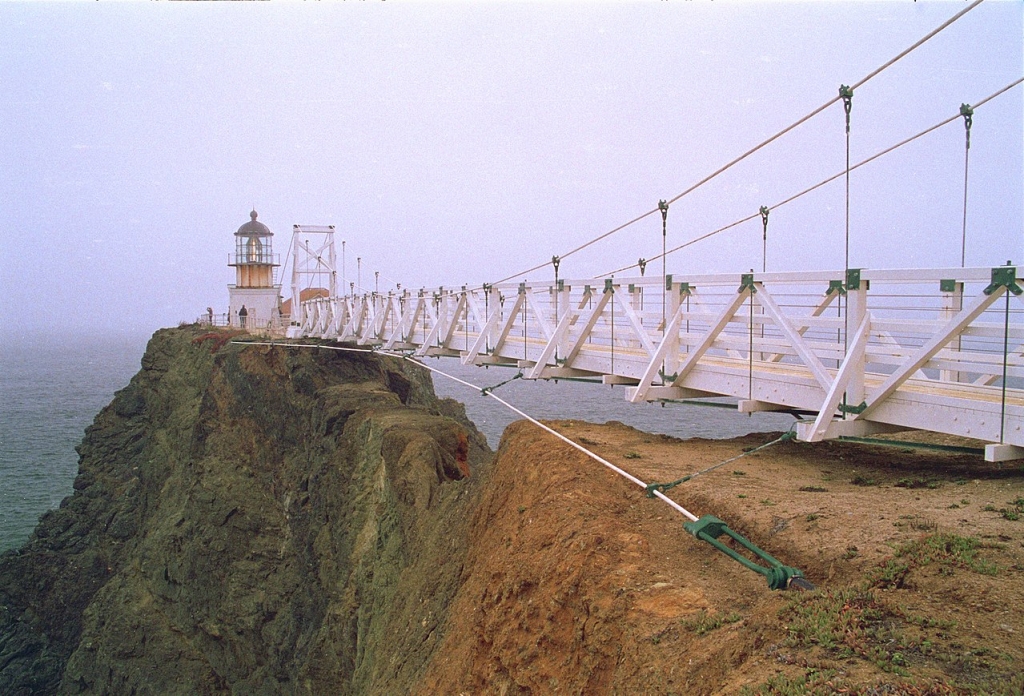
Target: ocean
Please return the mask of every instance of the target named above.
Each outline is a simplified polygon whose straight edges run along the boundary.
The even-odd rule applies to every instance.
[[[23,545],[42,514],[70,495],[79,462],[74,447],[81,442],[86,426],[138,370],[148,337],[129,335],[84,336],[63,335],[5,336],[0,354],[0,552]],[[789,415],[768,413],[743,415],[730,410],[680,404],[628,404],[621,388],[562,380],[557,383],[516,379],[498,388],[495,393],[537,419],[575,419],[596,422],[619,421],[646,431],[681,437],[728,438],[752,432],[785,431],[794,423]],[[506,426],[520,417],[494,400],[437,374],[434,378],[436,393],[463,401],[470,417],[495,449]],[[482,387],[495,385],[517,374],[510,369],[464,367],[455,359],[431,360],[428,365]]]

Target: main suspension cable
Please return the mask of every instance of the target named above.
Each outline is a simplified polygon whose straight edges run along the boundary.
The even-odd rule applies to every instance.
[[[936,130],[962,118],[962,114],[959,112],[928,128],[893,145],[827,178],[771,206],[766,206],[772,211],[816,190],[871,162],[904,146]],[[721,227],[667,250],[669,255],[713,236],[760,217],[761,213],[755,213]],[[983,105],[1024,82],[1023,76],[974,104],[971,110],[975,111]],[[636,263],[596,276],[594,278],[607,277],[637,267]],[[644,260],[647,262],[659,260],[661,254]]]
[[[830,99],[806,115],[737,157],[666,202],[670,205],[691,193],[770,144],[811,119],[841,99],[841,95]],[[967,13],[979,5],[984,0],[975,0],[972,4],[962,10],[899,54],[852,85],[851,90],[858,88],[885,70],[947,28]],[[658,212],[660,208],[654,208],[619,226],[592,239],[565,253],[557,255],[559,259],[564,259]],[[524,271],[518,272],[495,282],[500,283],[517,278],[545,267],[550,262],[545,262]]]

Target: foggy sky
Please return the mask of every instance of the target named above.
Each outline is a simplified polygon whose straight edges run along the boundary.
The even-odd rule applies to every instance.
[[[254,208],[274,233],[275,252],[286,253],[292,224],[335,225],[346,246],[346,276],[355,281],[355,258],[362,257],[364,287],[379,270],[382,289],[489,282],[542,262],[649,210],[836,95],[840,84],[854,84],[966,6],[958,2],[643,2],[623,4],[402,3],[391,0],[327,4],[0,3],[0,332],[7,337],[43,329],[148,331],[226,308],[233,234]],[[981,100],[1024,74],[1024,4],[990,0],[861,88],[853,96],[851,156],[854,163]],[[964,126],[959,120],[851,175],[851,267],[959,266],[964,174]],[[670,208],[669,247],[741,218],[843,169],[846,143],[842,105],[836,105]],[[975,113],[970,154],[967,265],[987,266],[1024,261],[1023,91],[1020,85]],[[771,213],[768,270],[842,269],[845,198],[841,180]],[[758,219],[670,257],[669,272],[743,271],[761,265],[761,225]],[[590,277],[661,252],[661,219],[654,216],[563,262],[561,277]]]

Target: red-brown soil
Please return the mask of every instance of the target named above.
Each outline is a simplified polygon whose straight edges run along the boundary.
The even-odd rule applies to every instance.
[[[844,443],[809,444],[787,441],[742,458],[673,488],[668,495],[697,515],[714,514],[786,564],[800,568],[819,589],[807,593],[769,591],[765,579],[684,532],[682,516],[635,485],[526,422],[507,430],[480,505],[470,521],[469,550],[444,640],[419,687],[418,693],[515,694],[580,693],[722,694],[745,693],[1021,693],[1024,658],[1024,519],[1024,473],[1019,465],[987,465],[978,456]],[[640,432],[623,425],[559,421],[551,426],[645,481],[668,482],[726,460],[777,437],[761,434],[730,441],[680,440]]]

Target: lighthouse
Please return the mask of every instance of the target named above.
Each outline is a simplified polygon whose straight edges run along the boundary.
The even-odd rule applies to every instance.
[[[234,284],[229,286],[229,324],[252,331],[267,331],[279,323],[280,284],[274,284],[274,269],[280,265],[279,256],[273,253],[272,244],[273,234],[267,226],[257,220],[258,214],[254,209],[250,214],[250,220],[239,227],[235,234],[235,251],[229,258],[229,266],[236,268],[236,279]]]

